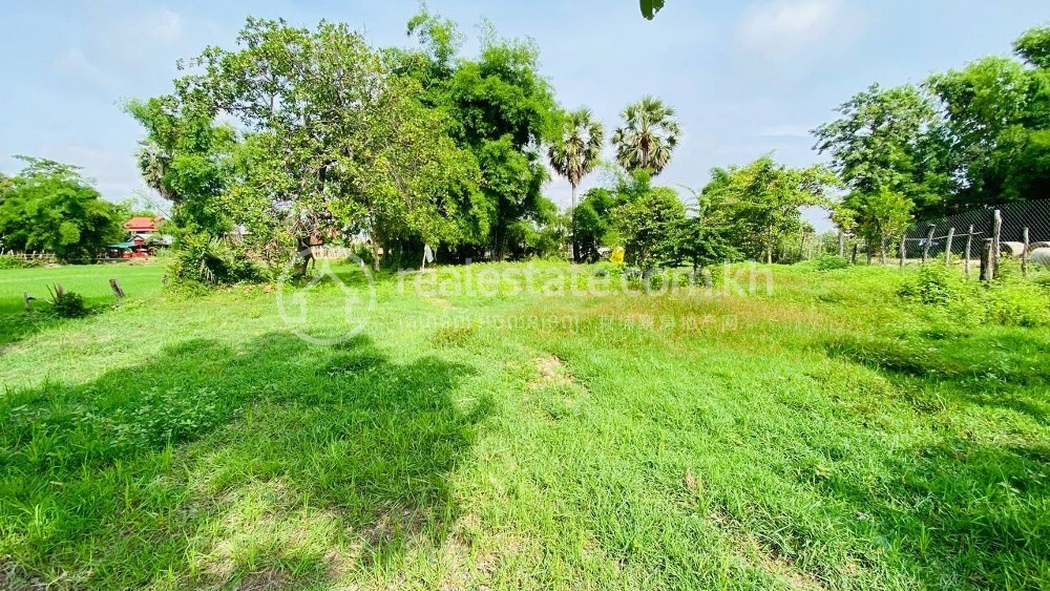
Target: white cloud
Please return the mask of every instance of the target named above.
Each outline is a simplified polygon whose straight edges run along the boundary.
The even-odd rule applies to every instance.
[[[849,38],[858,19],[854,11],[841,0],[774,0],[754,5],[746,11],[737,28],[737,40],[747,49],[773,61],[782,61],[796,59],[814,50]]]

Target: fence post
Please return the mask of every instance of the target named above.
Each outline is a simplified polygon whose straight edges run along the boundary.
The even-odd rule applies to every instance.
[[[1001,246],[1001,235],[1002,219],[1001,210],[995,209],[993,215],[992,242],[992,278],[998,277],[998,271]]]
[[[994,264],[995,260],[992,253],[995,241],[991,238],[986,238],[984,244],[981,259],[980,279],[984,282],[991,282],[994,278]]]
[[[904,268],[906,264],[906,258],[907,252],[906,247],[907,237],[907,233],[901,236],[900,247],[900,267]]]
[[[1028,264],[1030,240],[1029,232],[1029,228],[1025,227],[1022,231],[1024,249],[1022,255],[1021,265],[1022,269],[1022,275],[1027,278],[1028,272]]]
[[[954,237],[955,232],[955,228],[951,227],[949,230],[946,243],[945,260],[946,266],[950,266],[951,257],[952,251],[952,245]]]
[[[974,226],[970,225],[967,237],[965,253],[965,259],[964,263],[965,273],[968,278],[970,275],[972,243],[974,232]]]
[[[114,278],[109,281],[111,287],[115,295],[119,299],[125,299],[125,294],[119,285],[118,281]]]
[[[936,228],[936,224],[930,224],[929,227],[926,240],[923,251],[922,259],[922,263],[926,264],[929,258],[930,251],[934,237]]]

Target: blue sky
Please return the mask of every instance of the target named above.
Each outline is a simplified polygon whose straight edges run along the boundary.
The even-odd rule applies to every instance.
[[[429,0],[430,10],[455,19],[472,38],[481,17],[489,18],[503,36],[532,36],[539,45],[543,69],[564,107],[590,106],[611,132],[624,105],[649,93],[663,98],[677,109],[685,135],[671,166],[659,178],[660,183],[703,187],[711,167],[747,162],[769,151],[788,164],[801,165],[820,160],[806,131],[833,117],[832,108],[875,81],[888,85],[921,81],[931,72],[959,66],[984,55],[1009,53],[1011,41],[1032,26],[1050,21],[1050,5],[1044,0],[735,0],[671,0],[653,23],[640,18],[636,0],[509,1]],[[230,47],[246,16],[282,17],[294,24],[312,25],[321,19],[344,21],[362,30],[375,46],[406,45],[405,23],[418,7],[416,0],[266,0],[254,2],[117,0],[3,0],[0,12],[0,170],[10,173],[19,168],[13,154],[38,155],[82,166],[106,198],[121,201],[143,190],[133,158],[142,131],[119,108],[124,99],[170,92],[177,58],[194,56],[208,43]],[[570,200],[567,183],[551,182],[546,193],[563,206]]]

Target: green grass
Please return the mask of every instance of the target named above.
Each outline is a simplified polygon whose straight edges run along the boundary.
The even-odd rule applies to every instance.
[[[87,304],[100,311],[117,302],[108,280],[116,279],[127,297],[134,299],[147,299],[159,293],[165,266],[152,262],[147,264],[120,263],[100,265],[0,270],[0,347],[52,326],[49,289],[60,283],[67,291],[77,292],[84,296]],[[32,315],[19,314],[24,311],[24,293],[37,300],[30,302]]]
[[[54,588],[669,589],[791,589],[1040,588],[1050,582],[1050,329],[963,324],[903,303],[894,295],[912,271],[867,268],[827,271],[775,267],[773,296],[571,297],[551,289],[551,295],[402,295],[395,277],[378,281],[376,310],[363,333],[332,348],[307,344],[290,333],[266,288],[236,288],[195,300],[158,295],[160,269],[120,267],[131,301],[82,320],[53,321],[10,336],[0,366],[0,588],[52,583]],[[59,280],[106,305],[108,270],[71,269],[0,272],[0,306],[18,318],[24,288]],[[344,312],[342,290],[323,283],[308,297],[310,334],[338,336]],[[569,317],[569,323],[526,320]],[[413,322],[437,315],[444,323]]]

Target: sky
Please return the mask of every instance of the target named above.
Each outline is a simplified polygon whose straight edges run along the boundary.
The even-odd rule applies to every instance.
[[[711,167],[747,163],[768,152],[789,165],[804,165],[824,160],[812,150],[811,129],[834,118],[834,108],[875,81],[885,86],[922,82],[930,73],[960,67],[982,56],[1009,53],[1012,41],[1030,27],[1050,22],[1050,2],[1034,0],[671,0],[652,23],[641,18],[637,0],[428,0],[429,10],[456,20],[468,37],[463,53],[474,54],[479,21],[490,19],[502,37],[533,37],[540,50],[542,70],[564,108],[590,107],[611,134],[625,105],[651,93],[675,107],[684,133],[671,164],[656,180],[661,184],[698,190],[708,181]],[[252,2],[123,0],[0,0],[0,153],[0,171],[17,173],[19,153],[80,165],[107,200],[120,201],[148,192],[138,176],[134,155],[144,132],[120,107],[127,98],[143,98],[171,92],[178,59],[196,56],[207,44],[231,48],[247,16],[283,18],[293,24],[312,26],[321,20],[342,21],[359,30],[377,47],[409,45],[404,25],[419,8],[418,0],[257,0]],[[571,191],[564,180],[550,182],[544,192],[562,206],[568,206]],[[589,176],[583,188],[602,182],[600,174]],[[826,224],[817,213],[806,214],[818,227]]]

